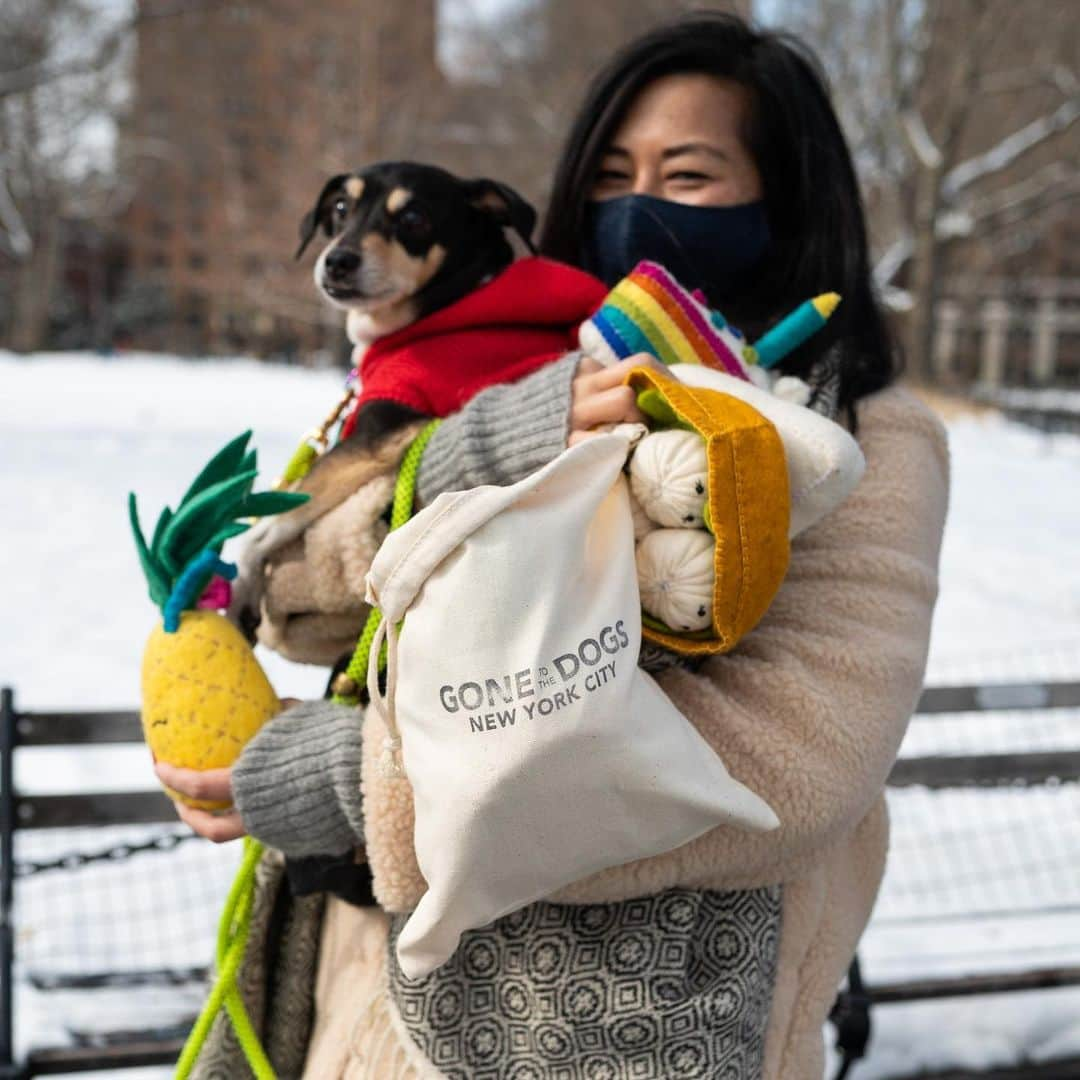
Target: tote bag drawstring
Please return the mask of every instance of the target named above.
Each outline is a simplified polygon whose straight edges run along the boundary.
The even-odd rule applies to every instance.
[[[371,705],[382,720],[387,732],[383,742],[383,751],[378,764],[380,774],[387,777],[399,777],[405,775],[400,760],[401,740],[396,720],[396,699],[399,627],[384,616],[377,627],[369,656],[367,678]],[[379,681],[379,659],[384,641],[386,645],[386,672],[385,693],[380,692]]]

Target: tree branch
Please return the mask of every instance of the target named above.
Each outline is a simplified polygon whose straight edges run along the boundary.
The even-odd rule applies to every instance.
[[[882,290],[889,286],[892,280],[912,254],[914,249],[914,238],[909,230],[905,230],[889,247],[880,258],[873,268],[872,274],[875,286]]]
[[[985,74],[981,79],[978,86],[979,93],[984,96],[1000,93],[1010,93],[1049,85],[1059,90],[1064,97],[1074,97],[1080,89],[1080,82],[1075,73],[1062,64],[1053,64],[1048,67],[1034,65]]]
[[[64,61],[48,59],[6,72],[0,72],[0,99],[29,92],[64,78],[94,73],[108,66],[116,57],[121,47],[139,25],[196,11],[202,11],[231,6],[235,0],[177,0],[174,4],[150,12],[142,11],[118,25],[103,37],[94,50],[87,55]]]
[[[33,251],[33,240],[23,218],[15,204],[7,185],[5,172],[0,165],[0,225],[4,230],[3,234],[7,246],[15,258],[21,260],[26,258]]]
[[[912,105],[900,112],[900,124],[911,148],[919,162],[926,169],[933,170],[941,168],[944,157],[926,127],[921,113],[916,106]]]
[[[1067,203],[1080,198],[1080,182],[1072,180],[1040,194],[1023,203],[1019,203],[998,215],[993,216],[980,223],[980,238],[985,240],[1013,229],[1022,222],[1041,217],[1059,204]]]
[[[1029,150],[1054,135],[1067,129],[1080,115],[1080,98],[1075,98],[1062,104],[1053,112],[1034,121],[1003,139],[990,149],[961,163],[947,173],[943,182],[942,191],[944,196],[951,199],[978,180],[1001,170],[1009,165]]]
[[[978,221],[1006,213],[1015,206],[1022,205],[1062,185],[1080,185],[1080,178],[1063,162],[1055,161],[1023,180],[988,196],[972,200],[970,206],[971,215]]]

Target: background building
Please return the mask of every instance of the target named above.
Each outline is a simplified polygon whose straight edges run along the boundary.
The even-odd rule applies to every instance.
[[[122,159],[134,170],[135,190],[124,224],[129,259],[132,321],[126,331],[142,344],[184,350],[219,350],[295,356],[338,337],[340,320],[317,301],[307,269],[293,261],[299,224],[329,174],[380,157],[410,98],[439,93],[444,81],[435,64],[435,0],[365,4],[362,19],[351,0],[195,6],[179,15],[155,13],[176,10],[170,0],[141,0],[136,42],[133,110]]]
[[[195,5],[177,15],[174,0],[140,0],[136,29],[132,114],[121,158],[133,172],[135,192],[123,224],[131,268],[115,332],[148,348],[239,351],[301,359],[319,348],[341,349],[341,316],[320,303],[310,285],[308,265],[292,261],[299,222],[329,174],[376,160],[400,157],[435,161],[463,175],[495,175],[540,204],[565,127],[585,82],[617,43],[672,11],[670,3],[642,0],[636,3],[583,6],[563,0],[508,10],[506,17],[474,25],[460,34],[444,67],[440,65],[436,0],[323,0]]]

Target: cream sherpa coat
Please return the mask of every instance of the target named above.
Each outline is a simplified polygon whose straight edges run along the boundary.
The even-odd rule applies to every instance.
[[[656,892],[672,886],[728,890],[783,885],[783,912],[779,961],[765,1048],[765,1076],[771,1080],[820,1080],[823,1069],[822,1027],[872,907],[884,867],[889,827],[882,790],[922,686],[948,492],[948,456],[944,430],[934,415],[906,390],[892,387],[858,404],[859,436],[868,471],[853,496],[823,522],[794,541],[789,574],[761,625],[731,654],[710,659],[697,674],[676,668],[658,677],[664,689],[722,757],[730,772],[767,800],[781,818],[782,828],[764,835],[721,827],[667,854],[605,871],[561,891],[553,900],[579,903],[611,901]],[[412,847],[413,806],[408,782],[381,777],[376,768],[384,735],[379,720],[370,714],[364,723],[363,786],[367,848],[377,896],[386,911],[403,912],[414,907],[425,888]]]

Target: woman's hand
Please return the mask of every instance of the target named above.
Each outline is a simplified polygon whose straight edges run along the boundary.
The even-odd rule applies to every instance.
[[[635,390],[624,384],[625,376],[634,368],[648,366],[666,372],[665,366],[650,354],[640,353],[607,367],[587,356],[580,361],[572,386],[568,445],[572,446],[584,439],[596,434],[593,429],[603,424],[629,422],[643,423],[646,419],[637,406]]]
[[[232,803],[231,767],[207,770],[195,770],[176,767],[163,762],[155,762],[154,770],[159,779],[171,790],[190,798]],[[246,832],[238,811],[234,808],[223,812],[212,812],[196,808],[174,799],[174,806],[180,819],[200,835],[216,843],[222,843],[242,837]]]
[[[231,767],[206,770],[196,770],[177,767],[161,761],[155,761],[154,770],[160,781],[173,791],[194,799],[229,803],[233,801]],[[244,836],[247,832],[236,808],[214,813],[190,806],[174,799],[174,806],[180,819],[198,834],[216,843],[224,843]],[[285,698],[281,700],[282,711],[300,702],[298,698]]]

